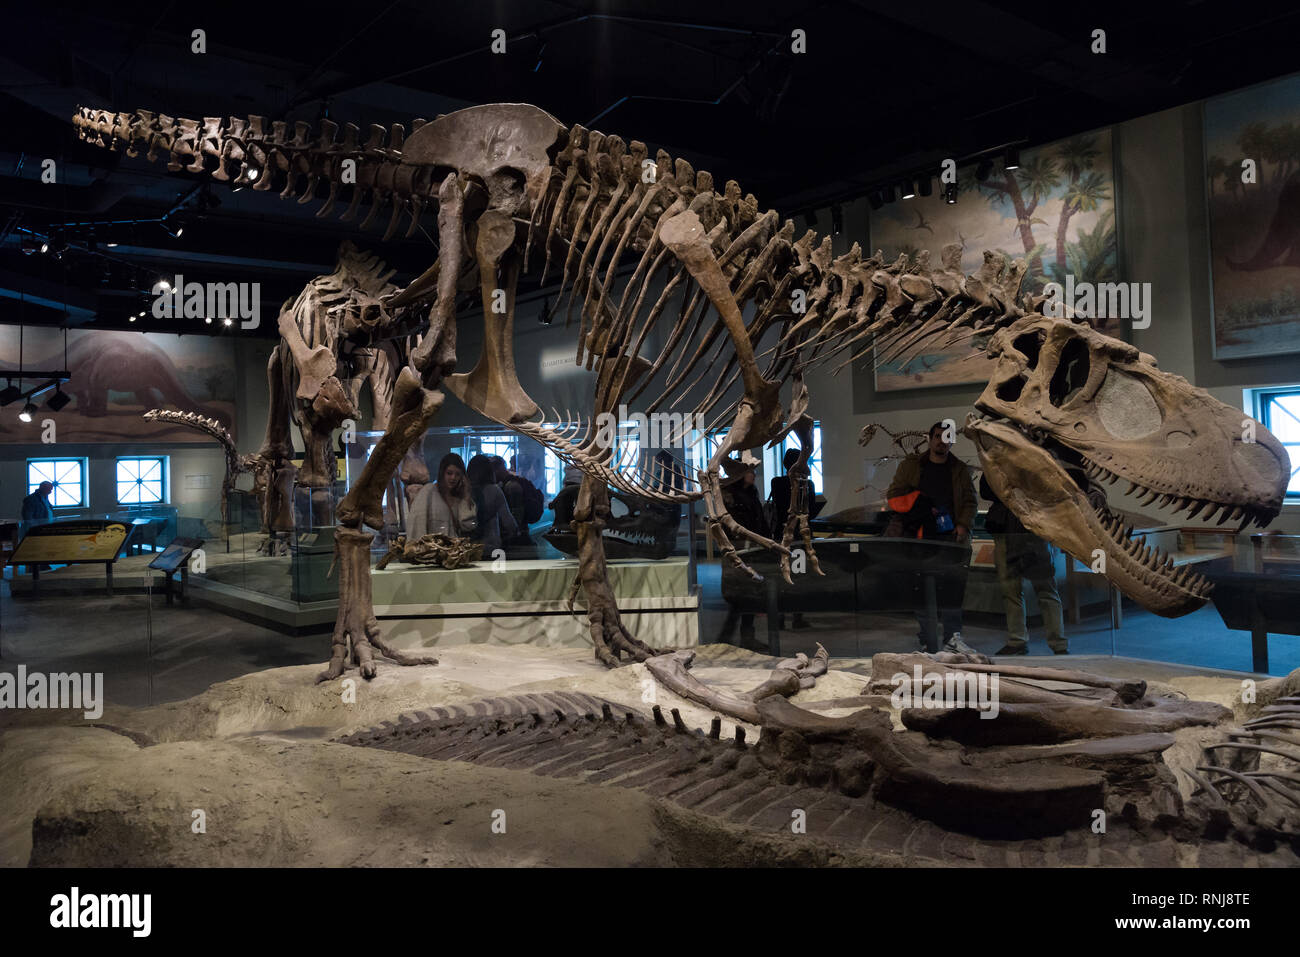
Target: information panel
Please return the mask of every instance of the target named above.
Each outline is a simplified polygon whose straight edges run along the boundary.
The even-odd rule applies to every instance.
[[[10,564],[63,564],[89,562],[114,562],[127,536],[127,526],[121,522],[105,520],[69,520],[34,526],[28,530],[10,558]]]

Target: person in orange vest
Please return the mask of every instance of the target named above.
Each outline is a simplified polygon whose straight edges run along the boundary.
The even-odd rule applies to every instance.
[[[892,515],[885,532],[886,537],[910,537],[966,543],[978,506],[971,469],[952,453],[943,421],[930,426],[927,449],[901,460],[887,492],[887,504]],[[960,604],[955,608],[940,609],[946,649],[965,652],[972,650],[960,640],[961,610]],[[923,647],[937,649],[937,644],[930,641],[923,618],[920,622],[919,638]]]

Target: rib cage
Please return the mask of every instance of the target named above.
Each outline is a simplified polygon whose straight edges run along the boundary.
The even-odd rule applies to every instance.
[[[1258,716],[1243,723],[1241,727],[1228,729],[1228,740],[1204,746],[1196,772],[1186,772],[1201,789],[1196,796],[1212,809],[1235,812],[1249,825],[1289,835],[1300,835],[1300,696],[1277,698],[1273,704],[1264,706]]]

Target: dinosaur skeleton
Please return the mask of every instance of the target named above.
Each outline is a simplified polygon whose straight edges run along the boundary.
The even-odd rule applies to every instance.
[[[225,467],[220,498],[221,518],[224,527],[229,528],[229,499],[240,474],[251,473],[254,478],[254,493],[259,503],[262,533],[267,537],[260,548],[273,551],[276,545],[275,531],[293,528],[291,498],[295,468],[286,456],[268,456],[265,449],[244,456],[239,453],[228,430],[215,419],[194,413],[154,408],[142,414],[146,420],[166,422],[196,429],[209,435],[219,443],[225,456]]]
[[[1123,478],[1161,500],[1265,524],[1279,513],[1289,471],[1285,451],[1261,425],[1243,441],[1241,414],[1155,366],[1153,358],[1078,323],[1037,314],[1042,299],[1020,302],[1025,265],[988,252],[975,275],[962,275],[960,245],[946,246],[936,267],[927,251],[889,263],[853,248],[835,258],[830,236],[804,235],[731,181],[718,190],[711,175],[661,151],[651,161],[645,144],[562,123],[527,104],[490,104],[386,130],[373,125],[364,144],[356,127],[332,123],[267,123],[263,117],[194,120],[81,108],[73,120],[81,138],[114,149],[168,156],[168,166],[263,190],[282,179],[282,196],[310,202],[323,182],[329,191],[318,216],[335,207],[349,170],[356,174],[344,220],[368,201],[367,227],[389,206],[388,239],[406,214],[410,236],[426,211],[437,211],[438,261],[404,289],[379,301],[389,312],[431,303],[422,337],[406,358],[394,384],[390,425],[339,510],[340,609],[327,679],[341,674],[349,656],[367,678],[375,673],[372,648],[385,650],[371,606],[367,527],[382,528],[382,489],[450,391],[476,411],[541,441],[580,467],[585,475],[575,514],[591,635],[598,659],[612,667],[625,652],[642,661],[654,653],[622,626],[606,572],[600,534],[609,514],[608,486],[663,502],[704,501],[710,530],[726,558],[744,569],[731,537],[777,550],[787,579],[791,544],[798,533],[812,554],[804,503],[795,503],[779,543],[741,528],[723,506],[719,469],[735,454],[795,435],[802,446],[791,477],[805,478],[812,444],[806,371],[838,359],[836,371],[871,352],[880,363],[917,350],[974,342],[999,359],[994,376],[966,425],[993,489],[1029,529],[1083,559],[1099,548],[1108,558],[1106,575],[1141,604],[1163,615],[1179,615],[1205,602],[1207,584],[1140,546],[1130,546],[1104,506],[1099,481]],[[516,283],[534,255],[543,257],[543,281],[554,269],[579,321],[575,361],[598,372],[591,419],[567,429],[547,428],[515,375],[512,339]],[[623,468],[592,423],[643,394],[662,372],[646,410],[670,409],[698,387],[708,391],[689,411],[730,425],[707,466],[678,484],[643,467]],[[476,275],[482,302],[485,346],[472,371],[455,373],[456,292]],[[653,362],[639,353],[662,319],[668,324],[664,344]],[[615,267],[633,256],[637,264],[618,292]],[[664,319],[674,298],[681,302],[675,320]],[[769,331],[777,341],[759,352]]]

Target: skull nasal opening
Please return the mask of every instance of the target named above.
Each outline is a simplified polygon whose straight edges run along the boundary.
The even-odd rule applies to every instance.
[[[1062,350],[1049,387],[1049,400],[1053,406],[1059,407],[1070,400],[1088,381],[1090,366],[1088,345],[1079,337],[1070,340]]]

